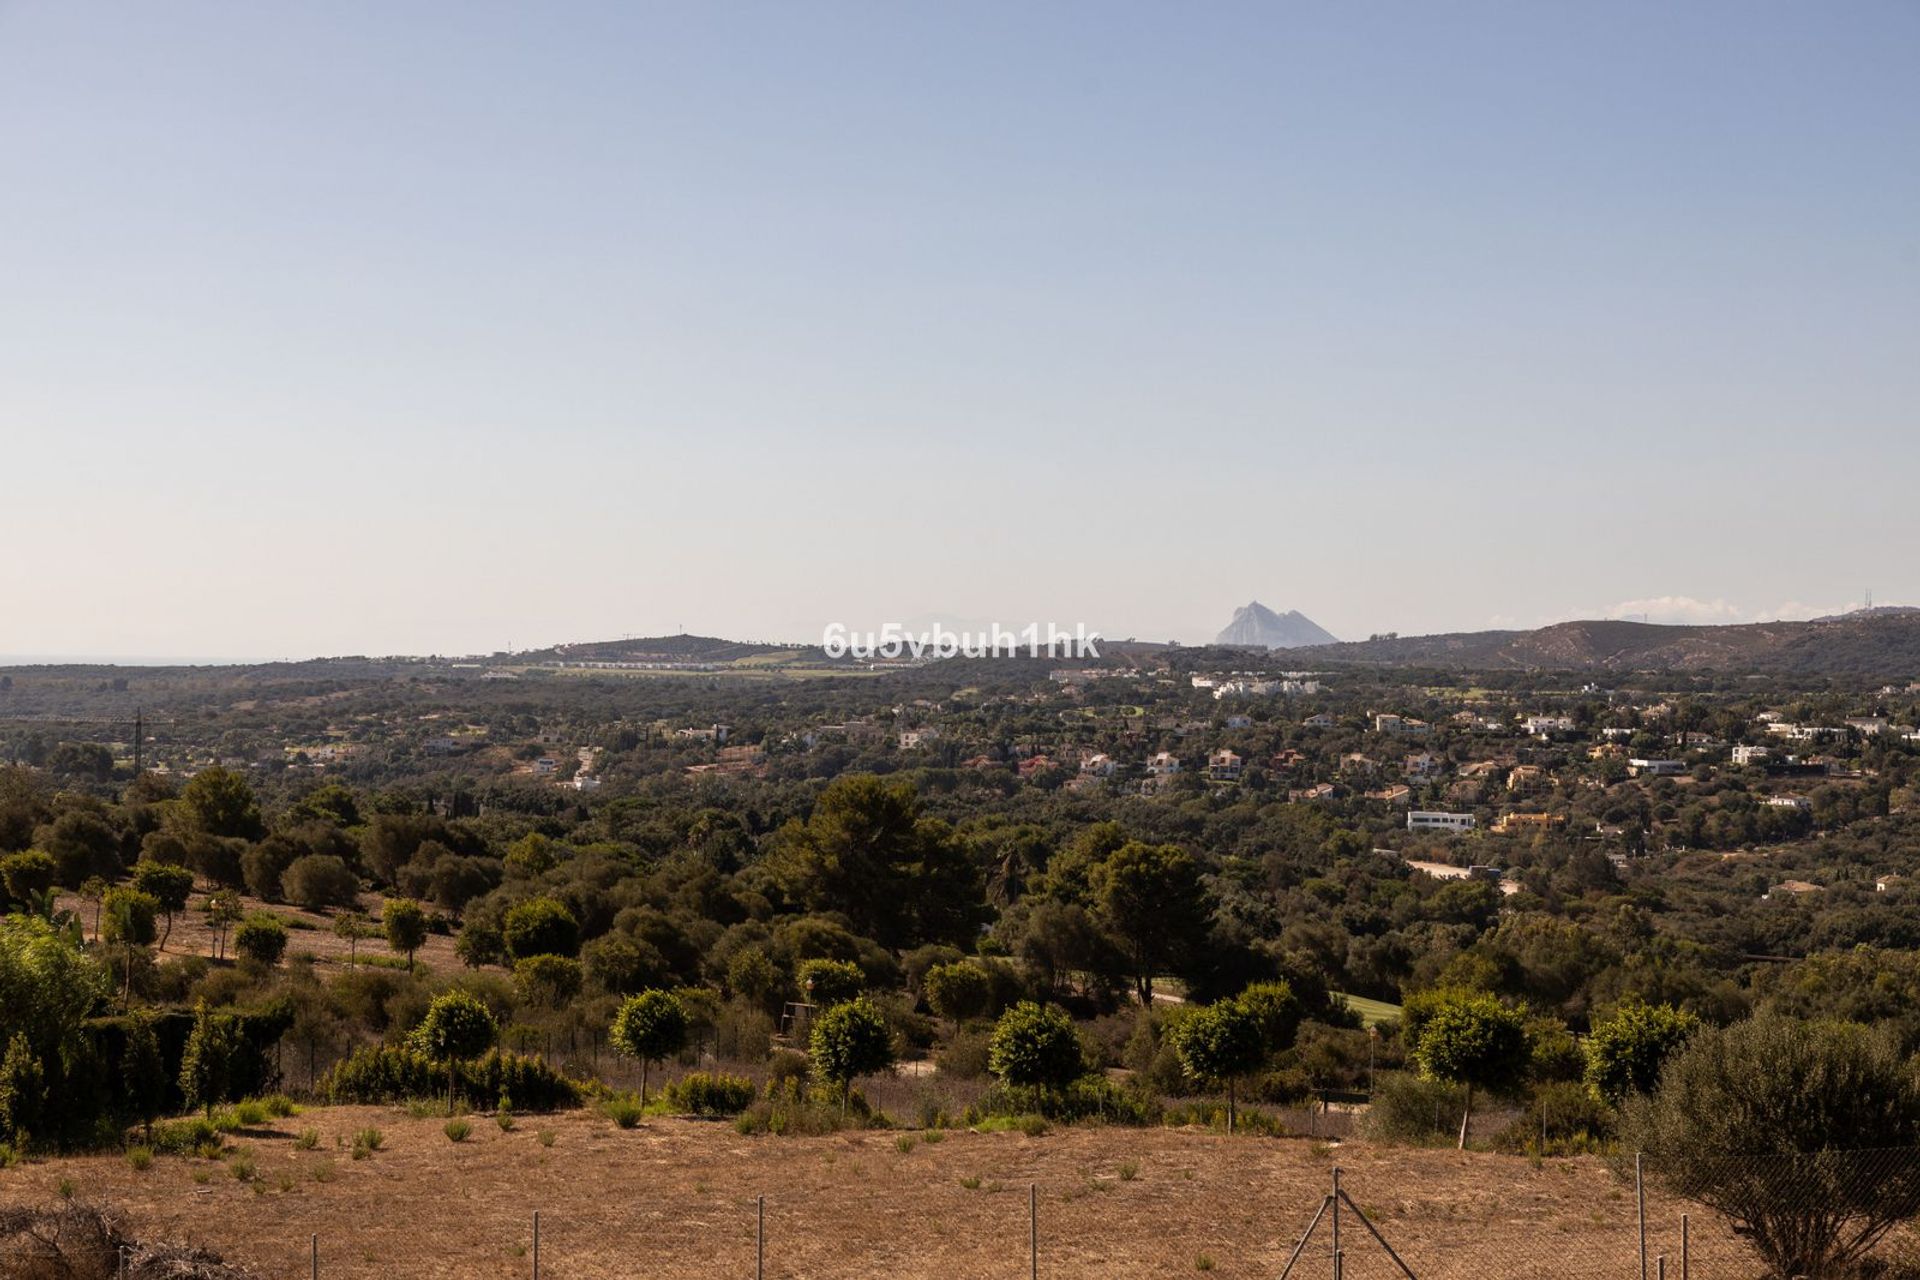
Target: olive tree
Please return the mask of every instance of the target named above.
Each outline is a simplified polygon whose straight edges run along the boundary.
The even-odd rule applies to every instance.
[[[434,998],[421,1022],[413,1031],[410,1038],[415,1047],[434,1061],[446,1065],[449,1077],[449,1110],[453,1107],[458,1067],[462,1063],[478,1058],[493,1046],[499,1030],[494,1017],[485,1003],[469,991],[454,988]]]
[[[980,965],[971,961],[960,961],[954,963],[938,965],[928,969],[923,980],[923,987],[928,1004],[935,1013],[956,1023],[985,1016],[993,1001],[993,977]]]
[[[883,1014],[869,999],[862,997],[831,1007],[814,1020],[810,1035],[810,1055],[814,1076],[823,1083],[840,1091],[842,1117],[846,1114],[853,1080],[891,1068],[895,1058],[890,1031]]]
[[[243,961],[262,968],[270,968],[279,963],[288,944],[288,931],[285,924],[279,917],[267,912],[257,912],[248,916],[235,930],[233,940],[234,948]]]
[[[1023,1001],[1006,1010],[996,1024],[988,1045],[988,1069],[1010,1087],[1032,1088],[1036,1112],[1040,1109],[1045,1089],[1063,1089],[1083,1073],[1083,1056],[1072,1018],[1059,1006]]]
[[[689,1032],[689,1017],[680,1000],[669,991],[650,989],[625,1000],[615,1015],[610,1031],[610,1041],[619,1052],[641,1062],[641,1102],[646,1102],[649,1069],[651,1064],[679,1052],[685,1046]]]
[[[1629,1100],[1623,1134],[1677,1194],[1701,1201],[1727,1218],[1778,1275],[1823,1278],[1856,1275],[1856,1266],[1895,1227],[1920,1215],[1920,1167],[1904,1152],[1889,1154],[1882,1149],[1920,1146],[1920,1085],[1890,1036],[1858,1025],[1767,1017],[1695,1035],[1663,1068],[1656,1093]]]

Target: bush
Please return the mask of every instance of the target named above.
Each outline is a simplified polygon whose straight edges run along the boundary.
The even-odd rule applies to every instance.
[[[970,1028],[957,1031],[935,1058],[941,1075],[956,1079],[971,1080],[983,1078],[988,1074],[991,1033],[985,1029]]]
[[[335,1065],[317,1086],[317,1092],[334,1104],[386,1104],[439,1096],[447,1081],[443,1066],[415,1049],[385,1045],[364,1047]],[[510,1097],[515,1107],[538,1112],[577,1107],[581,1102],[580,1087],[541,1059],[494,1050],[477,1060],[456,1064],[456,1087],[463,1096],[489,1098]]]
[[[295,859],[281,874],[281,892],[286,901],[314,911],[333,906],[351,907],[357,904],[359,881],[343,858],[334,855],[312,854]]]
[[[455,1118],[447,1121],[443,1127],[443,1131],[449,1140],[457,1144],[465,1142],[471,1133],[471,1123],[463,1118]]]
[[[242,959],[264,967],[269,967],[278,964],[287,946],[288,930],[280,918],[268,913],[260,912],[249,916],[236,928],[233,938],[233,946]]]
[[[803,961],[796,970],[797,984],[804,998],[813,1005],[822,1009],[852,1000],[861,994],[866,984],[866,977],[860,966],[849,961],[818,958]]]
[[[503,938],[508,954],[516,960],[536,955],[576,956],[580,948],[580,931],[578,922],[564,904],[551,897],[536,897],[518,903],[506,913],[503,928]]]
[[[620,1129],[631,1129],[637,1126],[644,1115],[645,1108],[637,1096],[631,1093],[619,1093],[606,1098],[601,1104],[601,1111]]]
[[[1616,1117],[1612,1108],[1599,1100],[1587,1086],[1566,1080],[1543,1085],[1534,1090],[1524,1113],[1493,1138],[1494,1149],[1512,1154],[1547,1155],[1571,1155],[1599,1153],[1611,1145]]]
[[[749,1108],[755,1100],[756,1090],[752,1082],[743,1078],[714,1073],[693,1072],[663,1089],[661,1097],[666,1108],[674,1112],[712,1118],[734,1117]]]
[[[209,1147],[218,1148],[222,1143],[221,1133],[211,1120],[202,1115],[161,1123],[154,1126],[151,1145],[155,1151],[165,1154],[182,1156],[196,1154]]]
[[[1454,1138],[1452,1125],[1462,1106],[1462,1090],[1457,1086],[1425,1080],[1412,1074],[1393,1072],[1380,1074],[1362,1125],[1366,1137],[1376,1141],[1417,1146],[1434,1145]]]

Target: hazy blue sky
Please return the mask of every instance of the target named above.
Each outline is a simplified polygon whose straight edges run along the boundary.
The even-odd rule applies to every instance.
[[[1910,3],[915,4],[0,4],[0,653],[251,655],[474,650],[679,629],[768,638],[927,614],[1091,622],[1112,634],[1205,638],[1248,598],[1302,610],[1342,636],[1522,623],[1605,613],[1739,620],[1920,596],[1920,5]]]

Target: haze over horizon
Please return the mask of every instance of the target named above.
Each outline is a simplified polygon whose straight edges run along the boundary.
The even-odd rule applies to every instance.
[[[0,6],[0,476],[0,654],[297,657],[350,653],[465,653],[684,630],[740,638],[813,640],[824,625],[948,616],[1089,623],[1110,635],[1205,641],[1248,599],[1302,612],[1340,637],[1532,626],[1581,616],[1734,623],[1914,600],[1920,396],[1920,9],[1890,1],[1847,6],[1378,7],[975,5],[953,10],[572,4],[532,12],[459,6]]]

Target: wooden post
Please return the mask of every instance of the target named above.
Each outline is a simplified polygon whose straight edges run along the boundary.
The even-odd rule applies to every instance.
[[[1332,1210],[1331,1227],[1332,1275],[1334,1280],[1341,1280],[1340,1202],[1342,1197],[1340,1185],[1341,1169],[1336,1165],[1332,1171],[1332,1192],[1329,1198]]]
[[[310,1274],[311,1280],[318,1280],[319,1274],[319,1265],[317,1239],[317,1232],[310,1236]]]
[[[1030,1262],[1030,1280],[1038,1280],[1038,1230],[1037,1207],[1037,1183],[1030,1183],[1030,1223],[1029,1240]]]
[[[532,1266],[532,1280],[539,1280],[540,1272],[540,1213],[536,1210],[533,1215]]]
[[[1648,1271],[1643,1160],[1643,1153],[1636,1153],[1636,1195],[1639,1243],[1639,1270],[1641,1280],[1648,1280]]]
[[[1690,1245],[1689,1234],[1689,1214],[1683,1213],[1681,1219],[1681,1280],[1689,1280]]]

